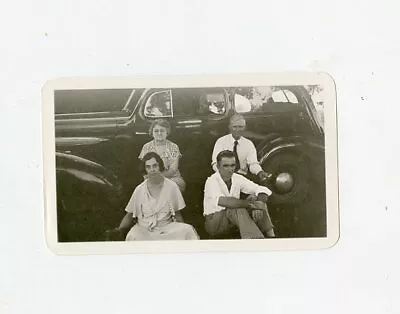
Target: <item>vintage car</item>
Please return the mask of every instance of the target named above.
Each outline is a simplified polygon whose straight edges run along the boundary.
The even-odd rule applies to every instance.
[[[234,113],[241,113],[247,121],[246,137],[252,140],[256,146],[259,160],[264,170],[271,174],[267,185],[274,192],[269,203],[278,210],[287,206],[297,206],[306,200],[315,186],[320,187],[319,197],[324,205],[325,165],[324,132],[309,94],[304,86],[281,86],[262,87],[150,88],[80,90],[55,90],[56,166],[58,229],[59,241],[91,241],[102,240],[105,229],[117,226],[124,213],[124,209],[134,189],[143,179],[138,170],[138,156],[144,143],[150,141],[149,126],[155,118],[166,118],[171,124],[170,140],[178,144],[183,156],[180,162],[180,170],[187,184],[184,195],[187,205],[184,216],[187,221],[195,226],[202,238],[208,237],[202,228],[202,196],[205,179],[212,174],[211,156],[215,140],[228,133],[229,117]],[[286,218],[276,218],[275,226],[279,229],[279,222]],[[321,211],[326,211],[323,205]]]

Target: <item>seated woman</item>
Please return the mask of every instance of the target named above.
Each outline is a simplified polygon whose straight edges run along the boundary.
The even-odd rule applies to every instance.
[[[164,168],[163,161],[157,153],[149,152],[143,156],[141,164],[141,169],[147,177],[144,182],[137,186],[134,191],[131,198],[126,207],[126,214],[117,230],[122,230],[130,227],[134,224],[126,236],[126,241],[163,240],[195,240],[199,239],[196,231],[191,225],[184,223],[180,210],[185,207],[185,203],[181,193],[175,183],[162,175]]]
[[[179,160],[182,156],[179,149],[178,145],[168,140],[167,137],[170,132],[170,125],[168,121],[163,119],[157,119],[153,121],[150,127],[149,133],[154,139],[144,145],[139,155],[139,159],[143,159],[144,155],[150,152],[154,152],[158,154],[162,159],[164,163],[165,169],[163,172],[163,175],[176,183],[183,194],[186,185],[178,169],[179,165]]]

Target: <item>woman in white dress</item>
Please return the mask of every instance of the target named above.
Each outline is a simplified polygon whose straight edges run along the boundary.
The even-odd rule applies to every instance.
[[[199,239],[196,231],[191,225],[184,223],[180,211],[185,207],[185,203],[181,193],[176,183],[169,179],[163,176],[164,166],[162,159],[157,153],[149,152],[143,156],[141,164],[143,172],[146,176],[145,181],[138,185],[135,189],[130,200],[127,205],[125,210],[127,213],[123,219],[118,229],[130,228],[134,224],[126,236],[126,241],[163,240],[195,240]]]

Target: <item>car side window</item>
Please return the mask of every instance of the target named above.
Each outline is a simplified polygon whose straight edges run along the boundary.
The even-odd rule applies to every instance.
[[[226,111],[227,103],[225,98],[225,94],[221,91],[198,89],[177,89],[173,91],[173,96],[174,116],[180,117],[209,116],[213,116],[224,115]]]
[[[172,101],[171,90],[161,91],[155,92],[148,98],[144,108],[144,115],[147,117],[154,117],[158,118],[173,117],[173,112]]]
[[[271,97],[275,103],[279,102],[284,103],[298,103],[298,101],[295,95],[289,90],[279,90],[272,93]]]
[[[254,88],[252,89],[244,95],[236,93],[234,97],[235,97],[235,108],[238,113],[261,113],[285,111],[296,110],[299,108],[298,104],[298,100],[294,94],[290,90],[278,89],[271,87],[262,89]]]
[[[204,110],[209,114],[223,115],[226,111],[226,104],[225,97],[223,93],[208,93],[204,95],[200,102],[203,106]]]

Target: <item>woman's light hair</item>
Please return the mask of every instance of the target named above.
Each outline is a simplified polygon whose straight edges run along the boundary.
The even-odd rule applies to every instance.
[[[171,129],[171,125],[170,125],[169,121],[168,121],[164,119],[155,119],[151,124],[149,130],[149,135],[153,136],[153,130],[155,126],[160,126],[166,128],[167,131],[167,135],[169,135]]]

